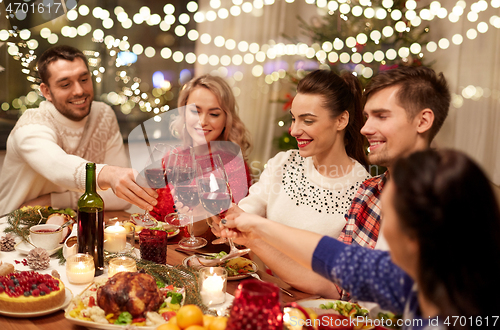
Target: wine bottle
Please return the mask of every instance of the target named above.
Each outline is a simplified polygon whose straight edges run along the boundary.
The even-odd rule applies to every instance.
[[[78,233],[77,237],[78,245],[78,253],[86,253],[93,256],[95,267],[95,276],[103,274],[104,268],[104,203],[101,197],[96,191],[96,168],[95,163],[86,163],[86,191],[80,198],[78,202]]]

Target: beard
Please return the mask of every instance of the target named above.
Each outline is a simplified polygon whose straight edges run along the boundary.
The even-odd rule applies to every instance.
[[[369,163],[380,166],[389,167],[392,165],[393,161],[386,149],[381,151],[377,151],[373,153],[369,153],[368,156]]]
[[[65,102],[61,102],[57,101],[53,94],[51,93],[52,98],[52,102],[56,109],[64,116],[69,119],[73,121],[77,121],[77,122],[82,120],[87,116],[89,115],[92,103],[92,101],[90,101],[88,107],[87,107],[83,109],[76,110],[71,108],[71,105],[69,105]],[[90,99],[91,95],[86,94],[83,96],[89,99]]]

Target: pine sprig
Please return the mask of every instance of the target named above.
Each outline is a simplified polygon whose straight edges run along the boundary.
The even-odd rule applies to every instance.
[[[152,276],[157,280],[167,285],[172,285],[175,287],[181,287],[185,289],[186,293],[186,299],[185,304],[194,304],[200,307],[205,314],[215,314],[211,311],[202,302],[198,282],[199,274],[194,268],[179,265],[175,266],[157,264],[149,261],[136,258],[134,255],[127,255],[135,260],[138,271],[144,272]],[[107,263],[111,257],[111,256],[105,259]]]
[[[45,224],[49,215],[56,213],[68,214],[72,217],[75,217],[75,212],[71,209],[63,209],[65,210],[54,209],[49,206],[25,206],[16,210],[15,210],[9,214],[7,219],[8,225],[4,231],[7,233],[13,233],[20,237],[25,241],[28,242],[29,236],[29,230],[32,226],[40,224]]]
[[[25,241],[28,241],[30,227],[38,224],[42,224],[46,222],[48,215],[50,215],[49,206],[27,206],[19,209],[15,210],[9,214],[8,219],[8,225],[4,231],[6,233],[10,232],[15,234],[20,237]]]
[[[142,270],[151,275],[156,279],[159,280],[168,285],[172,285],[175,287],[183,287],[186,291],[186,304],[193,304],[197,305],[202,309],[204,313],[208,313],[208,308],[202,303],[198,283],[199,275],[195,269],[183,266],[172,266],[160,265],[152,262],[141,260],[137,262],[138,270]]]

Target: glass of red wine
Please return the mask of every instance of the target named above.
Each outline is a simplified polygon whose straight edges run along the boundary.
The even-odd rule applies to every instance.
[[[212,216],[218,216],[222,219],[226,211],[230,208],[232,201],[232,195],[227,174],[220,156],[217,154],[210,154],[197,159],[197,170],[196,181],[198,188],[199,197],[202,204],[205,209],[209,214],[207,221],[210,227],[213,220]],[[237,249],[231,239],[226,240],[230,246],[230,251],[228,255],[225,259],[235,258],[247,254],[251,249]],[[218,244],[217,240],[213,240],[212,244]],[[224,239],[221,243],[225,243]]]
[[[165,175],[164,164],[165,155],[171,152],[172,146],[164,143],[157,143],[151,151],[149,156],[149,160],[144,169],[144,176],[149,187],[155,189],[164,188],[166,185]],[[150,215],[147,209],[144,214],[140,216],[135,218],[136,222],[142,222],[142,224],[140,223],[139,224],[145,227],[153,227],[157,226],[157,222],[154,217]]]
[[[184,238],[178,243],[181,247],[189,249],[196,249],[205,246],[207,243],[206,239],[194,236],[194,231],[193,210],[200,202],[197,185],[195,180],[196,172],[196,163],[193,151],[191,147],[189,147],[175,153],[175,158],[173,161],[172,172],[170,176],[172,179],[172,190],[171,190],[174,200],[182,204],[182,207],[178,209],[179,213],[183,213],[189,215],[190,231],[190,238]],[[187,207],[188,211],[184,213],[184,212]]]

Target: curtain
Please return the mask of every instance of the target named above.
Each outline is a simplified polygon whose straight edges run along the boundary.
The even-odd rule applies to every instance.
[[[489,2],[486,10],[479,13],[477,21],[473,22],[469,21],[467,16],[471,9],[473,2],[469,2],[458,22],[454,23],[450,22],[448,18],[442,19],[436,19],[431,22],[429,39],[438,43],[443,37],[450,41],[450,46],[446,49],[439,49],[433,53],[426,53],[428,59],[435,62],[433,68],[439,72],[443,72],[448,81],[452,95],[452,104],[449,115],[441,131],[436,138],[437,146],[456,148],[466,153],[477,161],[487,173],[494,184],[500,186],[500,33],[500,29],[493,27],[491,17],[500,16],[500,9],[492,7]],[[486,23],[488,28],[486,32],[478,32],[476,39],[470,39],[466,36],[470,29],[479,30],[477,25],[482,22]],[[441,1],[442,7],[446,8],[450,14],[456,4],[454,0]],[[458,34],[463,36],[463,42],[459,45],[455,45],[452,41],[452,37]],[[499,28],[500,23],[496,23]]]

